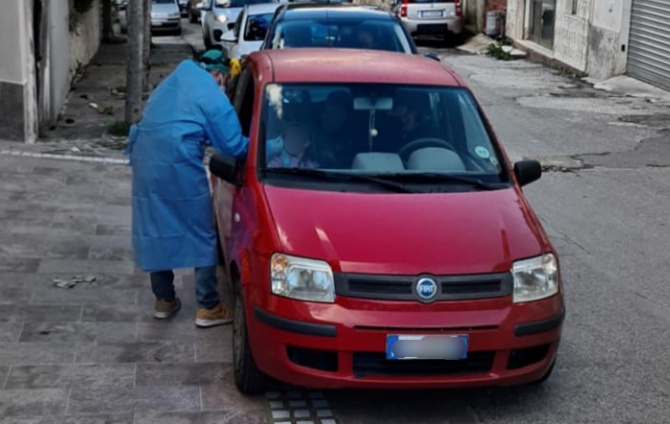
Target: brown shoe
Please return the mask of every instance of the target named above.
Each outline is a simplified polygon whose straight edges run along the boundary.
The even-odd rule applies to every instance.
[[[181,307],[181,302],[179,298],[175,298],[175,299],[171,301],[158,299],[155,303],[155,308],[154,317],[157,319],[165,319],[169,318],[178,311]]]
[[[199,308],[197,309],[196,316],[195,325],[201,328],[205,328],[228,324],[233,321],[233,315],[232,311],[221,303],[211,309]]]

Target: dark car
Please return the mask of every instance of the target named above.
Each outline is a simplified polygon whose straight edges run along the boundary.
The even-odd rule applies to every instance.
[[[261,50],[273,50],[285,48],[318,48],[323,47],[380,50],[412,54],[418,53],[415,43],[398,18],[386,9],[374,6],[353,5],[345,3],[323,2],[299,2],[282,5],[276,12]]]

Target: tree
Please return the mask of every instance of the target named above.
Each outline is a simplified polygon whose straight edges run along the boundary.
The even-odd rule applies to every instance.
[[[113,13],[112,0],[102,0],[102,7],[103,11],[102,20],[102,43],[109,43],[113,40],[114,36],[113,25]]]
[[[129,57],[127,69],[126,88],[125,119],[126,123],[131,124],[139,122],[142,112],[143,76],[143,47],[145,18],[144,17],[144,0],[130,0],[127,6],[128,26],[128,51]]]
[[[143,86],[145,90],[149,91],[149,80],[151,65],[151,44],[152,40],[151,27],[151,14],[152,0],[144,0],[144,29],[143,52],[143,64],[144,68],[143,81]]]

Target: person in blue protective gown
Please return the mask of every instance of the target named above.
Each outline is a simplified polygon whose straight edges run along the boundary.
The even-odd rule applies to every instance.
[[[157,320],[169,318],[181,308],[181,301],[175,294],[173,269],[195,268],[196,297],[198,305],[195,322],[198,327],[209,327],[231,323],[233,313],[221,302],[217,289],[216,266],[218,262],[217,241],[209,183],[203,161],[205,149],[209,144],[217,151],[231,156],[242,157],[247,153],[248,139],[243,136],[238,116],[222,89],[228,71],[227,62],[221,51],[213,49],[196,60],[184,60],[153,92],[147,101],[141,122],[131,127],[127,151],[132,171],[132,240],[135,262],[140,269],[150,274],[152,290],[156,298],[154,316]]]

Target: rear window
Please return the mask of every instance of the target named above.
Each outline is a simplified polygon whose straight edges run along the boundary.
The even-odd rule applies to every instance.
[[[352,19],[304,20],[294,19],[283,21],[278,24],[272,37],[270,49],[292,48],[315,48],[324,47],[381,50],[412,54],[412,48],[400,23],[393,20],[371,20],[350,18]]]

